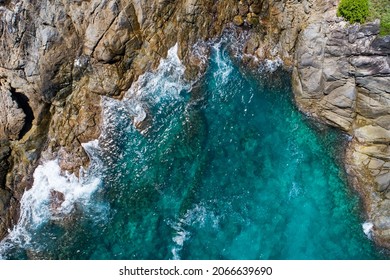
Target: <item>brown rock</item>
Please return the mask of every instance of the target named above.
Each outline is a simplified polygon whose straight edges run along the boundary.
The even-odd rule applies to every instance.
[[[11,195],[9,191],[2,189],[0,189],[0,217],[6,216],[5,215],[10,202]]]
[[[6,176],[8,172],[9,166],[8,158],[10,155],[11,150],[10,149],[7,141],[0,141],[0,188],[5,188],[6,184]]]
[[[238,4],[239,15],[244,16],[249,12],[249,7],[247,3],[245,2],[247,1],[240,1]]]
[[[233,23],[237,26],[242,26],[244,23],[244,21],[241,15],[238,15],[233,18]]]
[[[260,4],[252,4],[250,7],[249,11],[256,14],[260,14],[261,10],[261,8],[262,8]]]
[[[50,190],[50,203],[51,211],[53,211],[53,213],[58,213],[59,209],[64,201],[65,201],[65,195],[61,192],[54,190]]]
[[[249,25],[254,26],[258,25],[259,23],[259,18],[256,14],[252,13],[248,13],[246,19],[246,21]]]

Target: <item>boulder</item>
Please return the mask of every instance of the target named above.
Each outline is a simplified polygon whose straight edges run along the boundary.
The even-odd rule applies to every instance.
[[[244,23],[244,21],[241,15],[238,15],[233,18],[233,23],[237,26],[242,26]]]

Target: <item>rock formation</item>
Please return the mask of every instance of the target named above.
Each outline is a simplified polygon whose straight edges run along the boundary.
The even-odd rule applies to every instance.
[[[250,63],[267,59],[282,59],[286,68],[292,70],[294,95],[297,104],[301,111],[320,121],[340,129],[349,135],[351,139],[346,151],[345,160],[346,168],[352,183],[363,199],[368,221],[373,224],[372,236],[378,244],[390,248],[390,97],[390,36],[379,37],[379,22],[352,25],[336,17],[336,9],[339,1],[270,1],[263,1],[259,20],[260,26],[250,31],[251,35],[245,45],[245,52],[251,55],[245,59]],[[238,10],[240,18],[234,17],[234,23],[239,26],[245,25],[244,19],[250,11],[245,7]]]
[[[378,37],[379,31],[379,22],[370,23],[363,25],[351,25],[335,17],[335,12],[326,16],[323,20],[311,22],[301,34],[296,49],[296,63],[293,73],[294,84],[293,86],[298,106],[306,113],[324,122],[341,129],[351,136],[351,140],[348,146],[345,159],[348,173],[352,176],[353,182],[363,199],[367,213],[367,220],[373,223],[373,237],[380,244],[389,247],[390,243],[390,112],[390,37]]]
[[[18,204],[23,192],[31,186],[33,181],[32,173],[41,160],[57,157],[63,170],[71,171],[77,174],[80,166],[86,166],[90,160],[80,144],[98,138],[100,133],[101,113],[100,103],[101,95],[119,99],[129,88],[134,80],[141,74],[157,66],[161,57],[165,57],[169,48],[178,42],[180,58],[187,64],[188,76],[195,75],[199,70],[199,65],[192,63],[191,46],[200,40],[206,40],[219,34],[227,23],[231,22],[237,8],[237,1],[231,0],[225,1],[187,0],[181,1],[159,0],[140,0],[44,1],[11,0],[0,2],[0,160],[0,238],[4,237],[7,231],[18,220]]]
[[[248,34],[244,40],[245,63],[280,58],[287,68],[293,68],[294,90],[298,106],[303,111],[352,135],[346,158],[348,170],[364,199],[369,220],[374,223],[374,238],[383,245],[390,246],[390,205],[389,183],[390,158],[389,37],[378,38],[378,23],[350,26],[334,16],[338,1],[312,0],[226,0],[222,1],[200,0],[98,0],[48,1],[8,0],[0,3],[0,240],[18,219],[18,205],[23,192],[32,185],[34,168],[43,160],[58,158],[62,169],[78,174],[79,167],[88,165],[89,160],[81,144],[99,137],[101,130],[101,97],[121,98],[138,76],[158,65],[160,58],[165,57],[169,48],[178,43],[178,55],[185,65],[187,78],[195,77],[205,66],[192,52],[192,45],[218,36],[227,25],[233,23]],[[58,198],[53,205],[62,202]]]

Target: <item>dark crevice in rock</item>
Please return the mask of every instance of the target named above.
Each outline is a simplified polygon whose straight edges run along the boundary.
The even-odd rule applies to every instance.
[[[0,141],[0,189],[5,189],[6,181],[6,176],[9,169],[9,165],[8,158],[11,152],[9,145],[10,144],[5,141]]]
[[[19,139],[22,139],[25,134],[32,128],[32,123],[34,119],[34,115],[32,109],[29,104],[29,100],[27,96],[23,94],[18,92],[13,88],[11,86],[10,90],[12,99],[18,104],[19,108],[21,108],[26,116],[24,124],[19,134]]]
[[[0,0],[0,6],[3,5],[8,5],[10,2],[10,0]]]

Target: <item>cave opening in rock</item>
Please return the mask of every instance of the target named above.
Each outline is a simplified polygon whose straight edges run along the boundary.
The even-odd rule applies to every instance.
[[[21,93],[16,91],[16,89],[11,87],[10,90],[12,99],[18,104],[19,108],[21,108],[25,114],[26,116],[24,124],[19,134],[19,139],[23,138],[24,135],[31,129],[34,118],[33,110],[29,104],[29,98],[25,95]]]

